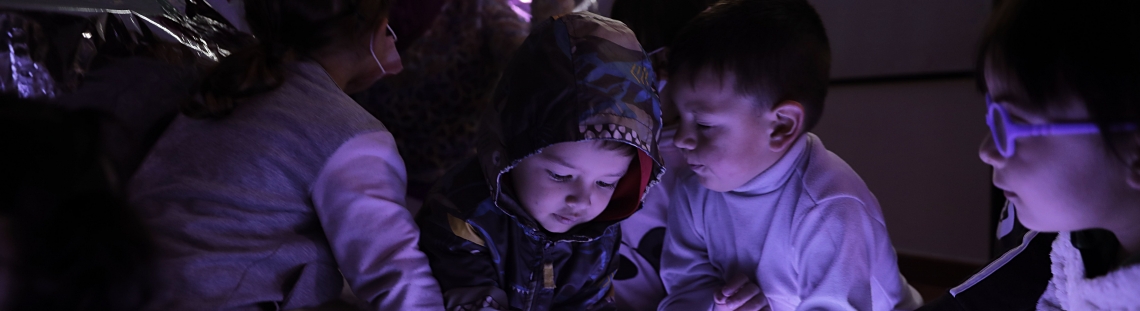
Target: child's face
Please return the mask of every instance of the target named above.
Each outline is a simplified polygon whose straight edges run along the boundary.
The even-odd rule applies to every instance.
[[[521,205],[534,219],[548,231],[558,233],[566,232],[576,225],[591,221],[606,209],[617,183],[625,174],[633,157],[619,150],[608,150],[602,147],[600,141],[579,141],[555,144],[543,149],[541,153],[525,158],[510,173]]]
[[[1134,198],[1123,194],[1131,193],[1127,180],[1128,166],[1108,151],[1102,138],[1097,134],[1081,134],[1026,137],[1017,138],[1015,152],[1011,157],[1005,158],[998,151],[990,134],[984,139],[979,151],[982,160],[993,167],[993,184],[1004,191],[1005,197],[1017,207],[1019,220],[1030,229],[1041,231],[1068,231],[1092,228],[1110,228],[1122,219],[1112,210],[1135,205]],[[1037,112],[1023,108],[1025,97],[1020,86],[1012,84],[1006,75],[998,74],[991,68],[986,68],[985,75],[986,83],[994,102],[1006,109],[1012,122],[1035,124],[1089,122],[1089,114],[1079,99],[1050,103],[1055,108],[1045,112]]]
[[[705,70],[696,75],[679,75],[674,77],[666,87],[667,98],[675,104],[680,115],[680,124],[673,142],[680,151],[703,186],[713,191],[724,192],[738,188],[764,171],[779,159],[782,154],[769,148],[774,116],[769,110],[756,108],[756,97],[738,93],[735,89],[736,77],[732,74],[726,74],[722,79],[710,71]]]

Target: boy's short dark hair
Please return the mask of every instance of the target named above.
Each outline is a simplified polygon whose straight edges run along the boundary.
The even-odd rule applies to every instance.
[[[679,32],[670,48],[668,73],[672,77],[683,74],[691,78],[703,70],[710,70],[716,74],[733,74],[736,78],[735,91],[754,96],[758,99],[758,107],[767,107],[786,100],[801,102],[805,110],[805,132],[812,129],[821,116],[827,91],[830,67],[830,48],[823,24],[815,9],[805,0],[726,0],[718,3],[692,20]]]
[[[978,59],[979,87],[986,92],[984,73],[987,65],[997,73],[1015,81],[1008,81],[1021,88],[1026,97],[1017,106],[1033,111],[1041,112],[1057,108],[1049,105],[1060,103],[1072,96],[1082,99],[1093,122],[1097,124],[1109,148],[1113,148],[1114,136],[1123,134],[1110,130],[1113,124],[1126,123],[1140,124],[1140,1],[1067,0],[1005,0],[992,19],[983,39]]]

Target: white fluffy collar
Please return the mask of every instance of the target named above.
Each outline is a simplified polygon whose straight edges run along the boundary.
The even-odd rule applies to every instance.
[[[1079,250],[1072,246],[1069,232],[1061,232],[1052,244],[1051,256],[1053,277],[1037,305],[1037,310],[1066,310],[1070,311],[1087,310],[1140,310],[1140,265],[1130,265],[1110,272],[1106,275],[1091,279],[1085,278],[1084,264]]]

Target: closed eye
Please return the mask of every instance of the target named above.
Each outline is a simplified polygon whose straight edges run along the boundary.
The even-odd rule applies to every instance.
[[[1034,123],[1024,118],[1022,116],[1011,113],[1007,113],[1007,115],[1012,123],[1016,124],[1027,125],[1032,124]]]
[[[599,182],[598,180],[597,185],[603,188],[609,189],[613,189],[616,188],[616,183],[608,183],[600,181]]]
[[[572,176],[570,175],[560,175],[556,174],[549,170],[547,170],[547,172],[551,179],[555,181],[561,182],[569,180]]]
[[[1009,118],[1012,123],[1024,125],[1049,123],[1048,121],[1041,117],[1037,117],[1032,113],[1028,113],[1017,106],[1012,104],[1003,104],[1002,106],[1005,108],[1007,117]]]

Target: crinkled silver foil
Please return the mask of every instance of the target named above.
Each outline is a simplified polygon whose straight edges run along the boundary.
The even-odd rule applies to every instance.
[[[44,54],[41,46],[46,39],[41,31],[39,23],[18,13],[10,12],[0,12],[0,47],[3,51],[0,61],[0,92],[14,93],[23,98],[53,98],[56,94],[56,83],[42,63]]]
[[[181,44],[192,49],[201,57],[215,62],[241,48],[253,43],[253,37],[238,30],[204,0],[185,0],[184,5],[180,8],[177,3],[166,1],[161,1],[163,13],[159,18],[149,18],[139,15],[135,15],[143,18]]]
[[[204,0],[161,0],[139,1],[99,0],[0,0],[0,92],[17,94],[21,98],[51,98],[60,93],[68,93],[80,87],[83,77],[90,67],[100,59],[146,55],[167,59],[172,58],[193,58],[196,63],[216,62],[236,50],[253,44],[253,36],[238,30]],[[85,25],[69,25],[65,28],[55,24],[61,16],[80,21]],[[187,52],[170,51],[172,43],[182,46]],[[44,27],[55,27],[53,32],[45,34]],[[172,54],[185,54],[185,57],[173,57]]]

